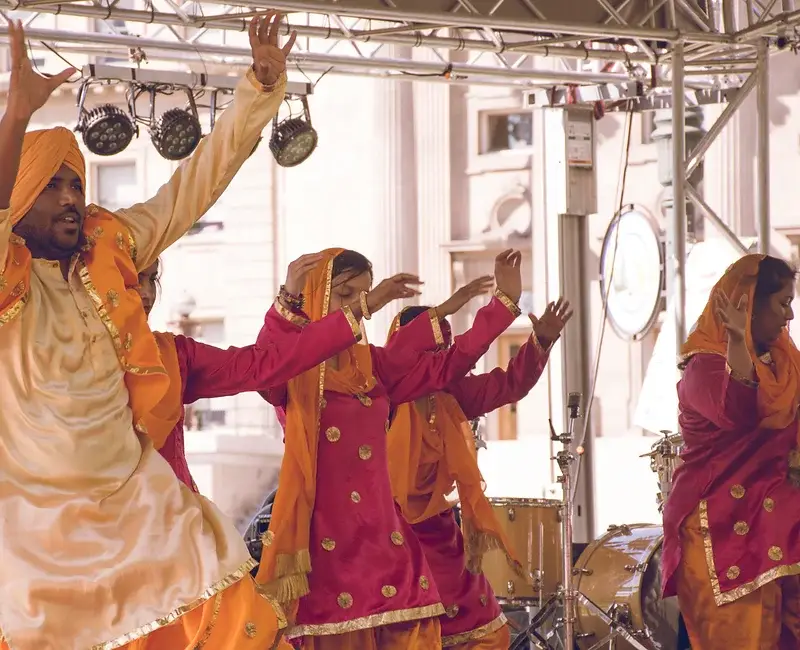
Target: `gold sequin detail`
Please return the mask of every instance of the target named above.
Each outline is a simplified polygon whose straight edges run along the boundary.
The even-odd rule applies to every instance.
[[[92,234],[95,238],[99,238],[103,236],[104,232],[103,228],[98,226],[93,230]]]
[[[123,346],[126,351],[130,351],[132,348],[133,342],[133,338],[131,333],[127,333],[125,336],[124,343],[123,341]]]
[[[346,609],[350,608],[353,603],[353,599],[351,593],[343,592],[339,594],[337,600],[338,604],[341,608]]]
[[[119,306],[119,295],[117,291],[112,289],[107,292],[106,297],[107,297],[107,301],[111,306],[115,308]]]
[[[729,568],[726,573],[726,577],[730,580],[734,580],[739,577],[740,573],[740,568],[734,565]]]
[[[404,542],[404,538],[402,534],[397,531],[391,532],[391,540],[393,544],[397,546],[401,546]]]
[[[363,406],[368,407],[369,407],[373,404],[373,400],[368,396],[360,394],[358,394],[357,397]]]
[[[269,547],[274,540],[274,531],[269,530],[262,534],[261,539],[263,547]]]
[[[737,521],[734,526],[734,532],[738,535],[742,536],[746,535],[749,531],[749,526],[746,522],[742,521]]]
[[[358,455],[359,453],[359,458],[363,460],[367,460],[371,458],[372,454],[372,448],[368,445],[363,445],[359,447]]]
[[[448,617],[449,618],[454,618],[459,612],[459,606],[456,604],[449,606],[445,609],[445,613]]]
[[[336,427],[331,427],[327,429],[325,434],[328,441],[333,442],[337,442],[341,438],[341,434],[340,430]]]
[[[397,588],[391,585],[386,585],[382,587],[381,592],[384,597],[389,598],[394,597],[397,593]]]
[[[359,503],[361,500],[361,495],[356,491],[352,491],[350,495],[351,500],[355,503]]]
[[[328,538],[324,538],[321,542],[322,548],[327,551],[334,551],[336,544],[335,540]]]
[[[479,599],[482,606],[486,606],[488,602],[488,599],[486,595],[484,594],[482,594]]]
[[[745,489],[741,484],[736,484],[730,487],[730,492],[731,496],[736,499],[740,499],[744,497],[745,493]]]
[[[122,232],[117,232],[115,236],[115,242],[117,246],[120,250],[124,250],[125,246],[125,241]]]
[[[783,559],[783,553],[781,548],[777,546],[772,546],[768,551],[768,555],[770,559],[777,562]]]
[[[419,586],[424,590],[428,590],[430,585],[428,578],[425,576],[421,576],[419,579]]]
[[[768,512],[772,512],[774,510],[775,504],[774,500],[773,499],[769,497],[764,499],[763,504],[764,509]]]
[[[5,290],[7,286],[7,282],[4,277],[0,274],[0,292],[1,292]]]
[[[19,282],[14,288],[11,292],[11,297],[15,298],[21,296],[25,291],[25,286],[24,282]]]
[[[325,409],[327,406],[327,402],[325,398],[321,398],[320,403],[320,409]]]
[[[256,637],[257,633],[257,629],[255,624],[251,622],[247,622],[245,625],[245,634],[251,639]]]

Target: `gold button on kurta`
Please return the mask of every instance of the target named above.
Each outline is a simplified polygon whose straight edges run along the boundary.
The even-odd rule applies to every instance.
[[[731,496],[736,499],[740,499],[744,497],[745,493],[745,489],[741,484],[736,484],[730,487],[730,492]]]
[[[774,510],[775,504],[774,499],[768,497],[764,499],[763,504],[764,509],[768,512],[772,512]]]
[[[337,602],[340,607],[344,609],[347,609],[351,607],[353,603],[353,599],[351,593],[343,592],[338,595]]]
[[[359,503],[361,500],[361,495],[356,491],[352,491],[350,495],[351,500],[355,503]]]
[[[730,580],[734,580],[739,577],[740,573],[739,567],[734,565],[729,568],[726,573],[726,577]]]
[[[448,606],[445,610],[446,615],[450,618],[454,618],[458,614],[459,610],[459,606],[456,604],[455,604]]]
[[[363,445],[359,447],[359,457],[363,460],[367,460],[371,458],[372,454],[372,448],[368,445]]]
[[[430,584],[429,579],[425,576],[420,576],[419,580],[419,584],[422,589],[424,590],[428,590],[430,586]]]
[[[770,559],[776,562],[782,560],[783,556],[783,552],[781,548],[777,546],[771,546],[768,552],[768,555]]]
[[[391,585],[386,585],[381,588],[382,595],[388,598],[394,597],[397,593],[397,589]]]
[[[749,531],[749,526],[746,522],[742,521],[737,521],[734,525],[734,532],[738,535],[742,536],[746,535]]]
[[[391,540],[394,545],[399,546],[404,543],[404,537],[399,531],[395,531],[391,533]]]
[[[331,442],[337,442],[341,437],[341,433],[338,427],[329,427],[325,433],[327,439]]]
[[[330,538],[324,538],[321,542],[322,548],[327,551],[333,551],[336,546],[336,541]]]

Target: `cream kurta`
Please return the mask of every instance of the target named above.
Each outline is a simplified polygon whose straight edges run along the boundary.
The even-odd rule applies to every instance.
[[[56,263],[33,260],[29,302],[18,317],[0,328],[0,628],[11,650],[111,650],[160,627],[241,577],[250,568],[248,551],[234,526],[209,502],[183,486],[147,438],[134,433],[124,377],[111,340],[73,265],[66,282]],[[237,88],[234,101],[196,151],[150,201],[119,212],[115,215],[132,231],[138,248],[137,267],[144,270],[214,203],[251,152],[261,132],[280,107],[284,86],[267,95],[250,72]],[[11,227],[8,209],[0,212],[0,260],[4,259]]]

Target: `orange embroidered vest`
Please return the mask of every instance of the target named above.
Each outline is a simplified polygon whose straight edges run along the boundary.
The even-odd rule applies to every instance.
[[[157,448],[161,446],[177,421],[153,415],[153,411],[169,392],[170,379],[163,365],[158,345],[151,331],[137,290],[138,278],[135,241],[129,231],[111,212],[91,204],[87,209],[83,227],[86,243],[78,254],[77,267],[83,285],[113,342],[129,394],[129,402],[136,430],[149,436]],[[0,277],[0,328],[21,314],[28,299],[31,276],[31,254],[21,237],[12,234],[4,273]]]

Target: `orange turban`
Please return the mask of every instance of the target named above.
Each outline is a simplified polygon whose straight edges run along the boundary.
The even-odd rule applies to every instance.
[[[11,214],[12,224],[18,223],[29,211],[41,193],[62,165],[66,166],[77,174],[85,188],[85,161],[74,135],[68,128],[56,127],[51,129],[28,132],[24,138],[19,169],[11,198]]]

